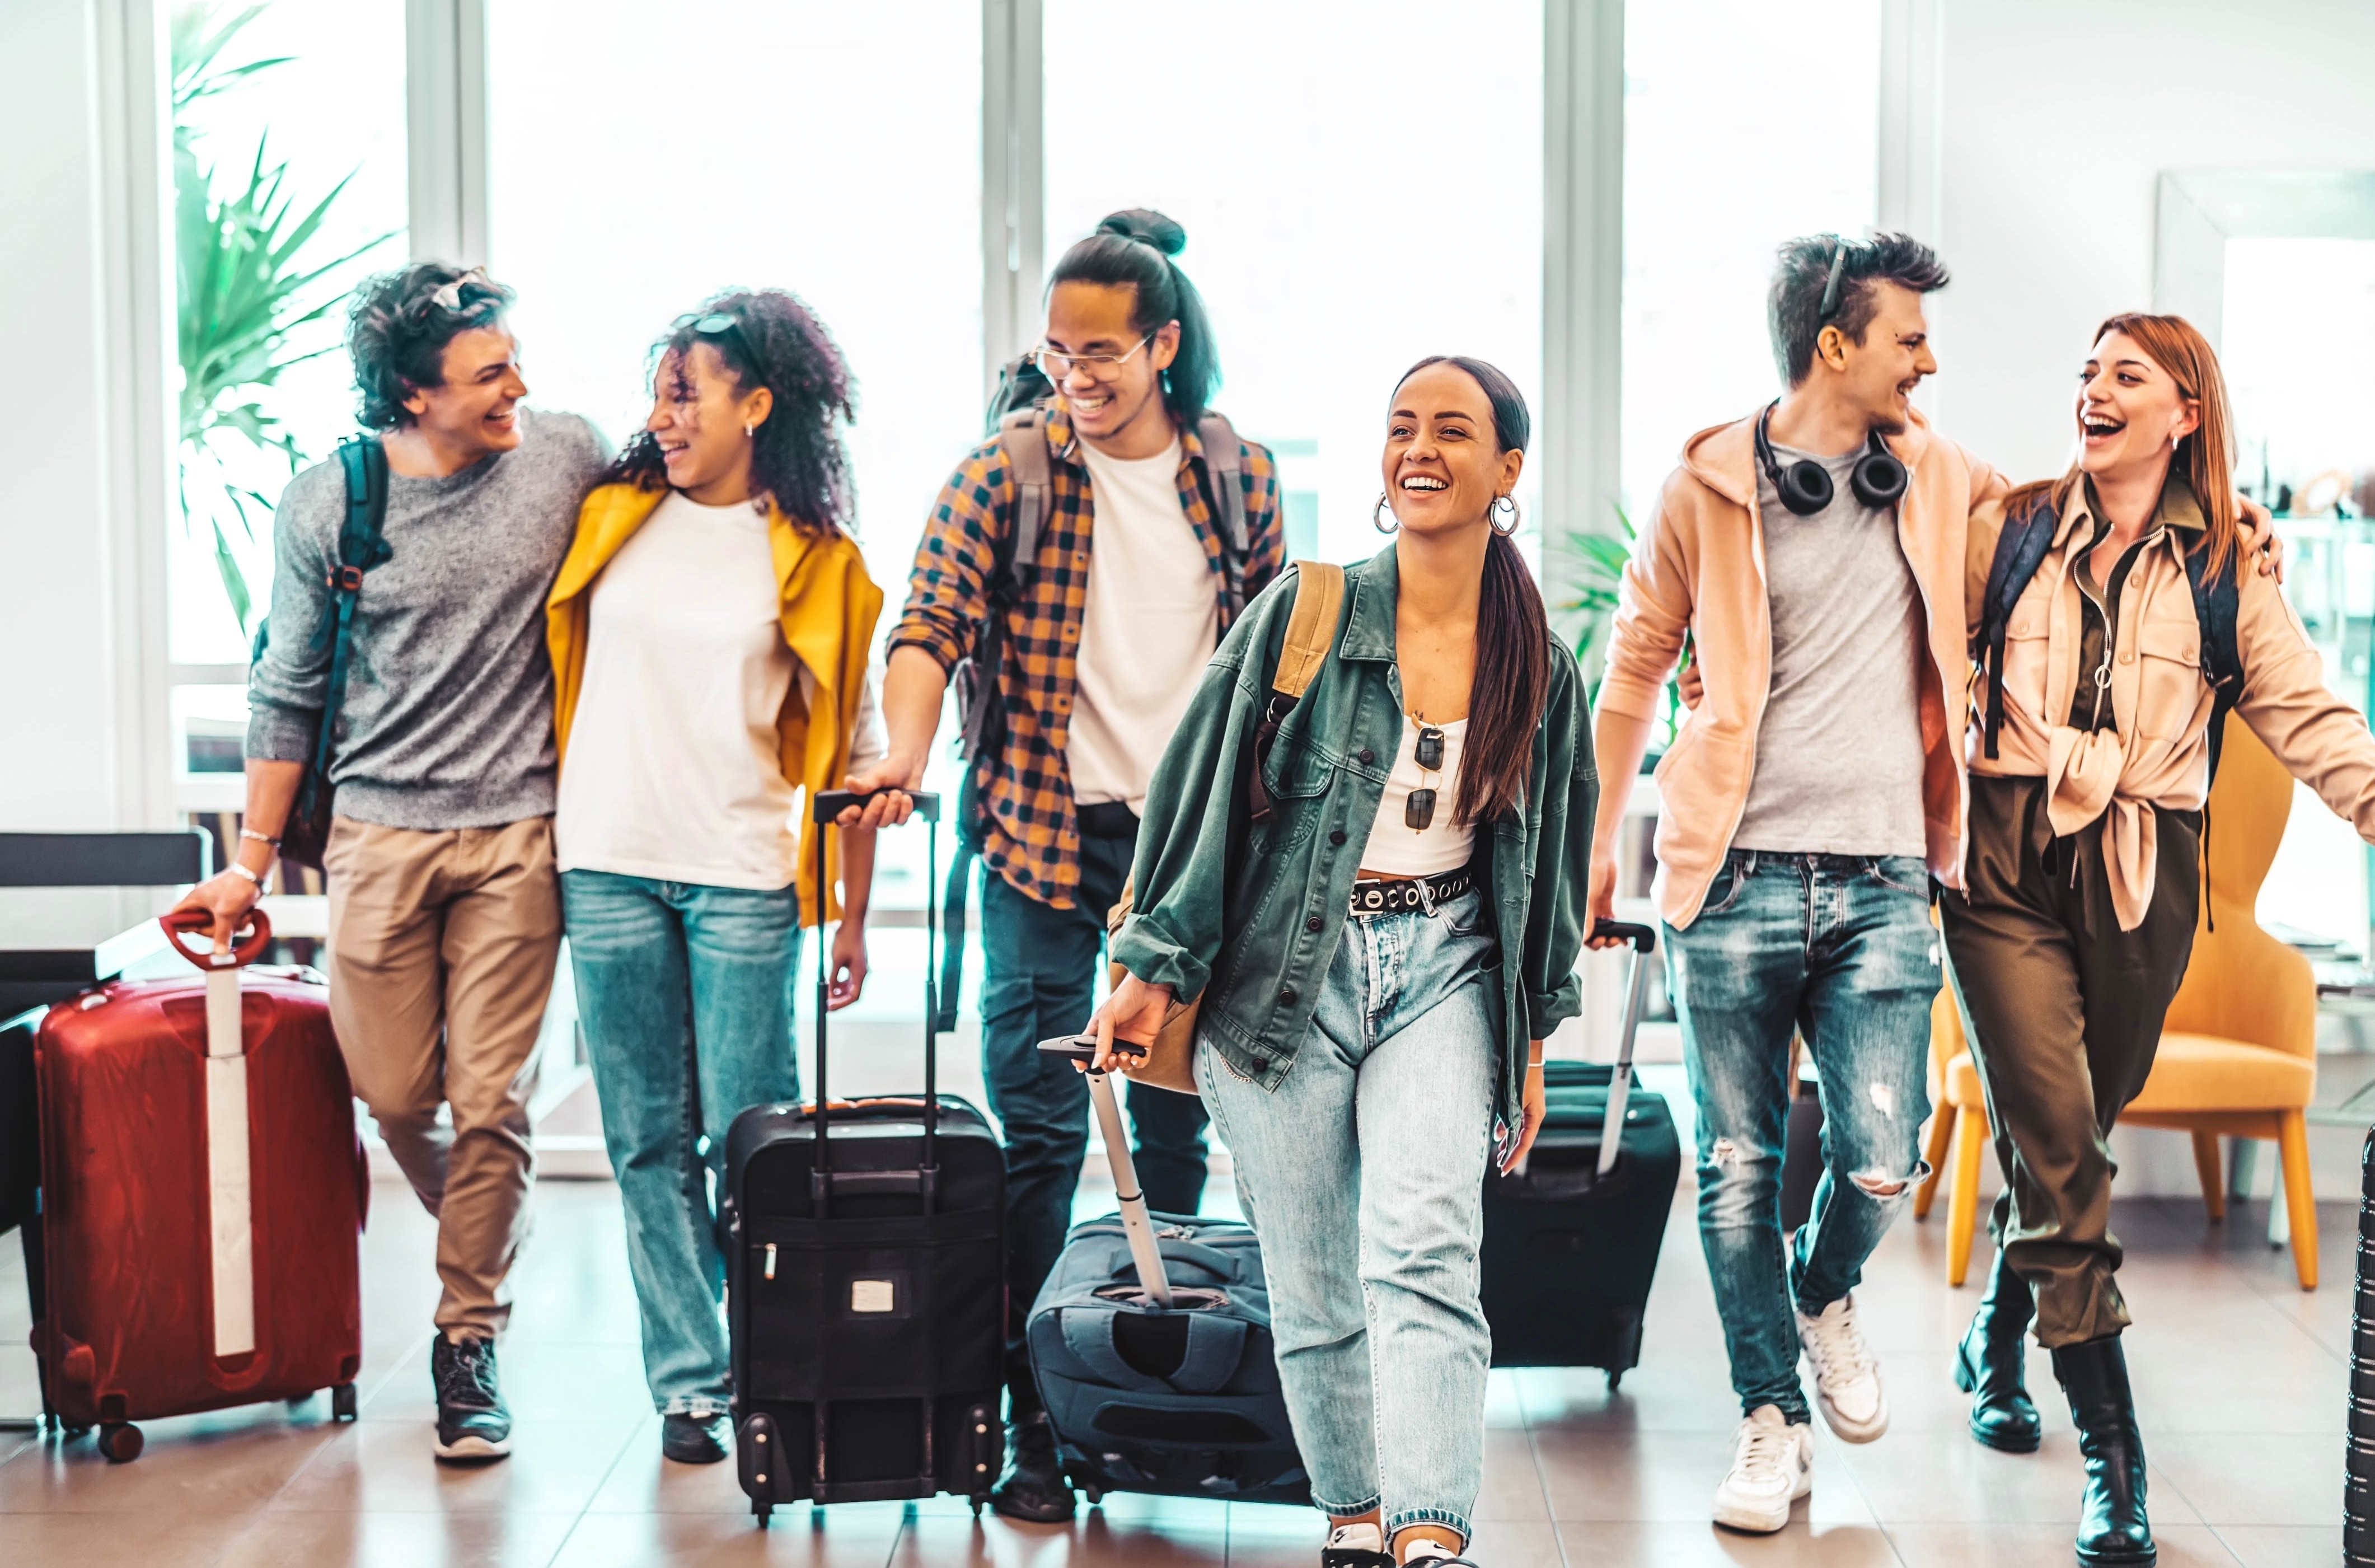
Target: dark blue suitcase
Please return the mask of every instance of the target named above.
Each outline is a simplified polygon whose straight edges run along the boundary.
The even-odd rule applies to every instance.
[[[1252,1230],[1240,1222],[1150,1213],[1140,1195],[1111,1084],[1104,1073],[1086,1075],[1117,1182],[1118,1213],[1075,1226],[1027,1321],[1027,1337],[1036,1380],[1069,1478],[1093,1504],[1110,1491],[1308,1504],[1308,1482],[1294,1438],[1276,1367],[1261,1256]]]
[[[1522,1171],[1486,1176],[1480,1265],[1482,1303],[1492,1331],[1494,1366],[1597,1366],[1606,1371],[1611,1389],[1639,1359],[1644,1313],[1679,1176],[1681,1156],[1676,1129],[1663,1097],[1632,1089],[1632,1060],[1654,929],[1607,922],[1600,929],[1634,944],[1619,1058],[1613,1067],[1556,1061],[1546,1065],[1547,1114]]]

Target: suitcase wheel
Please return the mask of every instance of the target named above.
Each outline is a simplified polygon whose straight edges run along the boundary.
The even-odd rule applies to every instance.
[[[289,1397],[284,1402],[287,1409],[292,1411],[301,1410],[309,1407],[313,1397],[311,1392]]]
[[[1624,1374],[1621,1370],[1610,1370],[1606,1374],[1608,1391],[1613,1394],[1618,1390]]]
[[[127,1423],[108,1423],[100,1426],[98,1445],[100,1450],[110,1462],[120,1464],[128,1463],[139,1456],[144,1445],[144,1439],[138,1426]]]
[[[1102,1489],[1093,1484],[1083,1483],[1080,1489],[1082,1496],[1091,1506],[1100,1505],[1102,1500]]]
[[[357,1419],[359,1399],[355,1385],[349,1382],[335,1385],[331,1391],[333,1419],[339,1421],[351,1421]]]
[[[752,1510],[758,1528],[764,1529],[768,1527],[773,1511],[773,1503],[764,1502],[753,1502]]]

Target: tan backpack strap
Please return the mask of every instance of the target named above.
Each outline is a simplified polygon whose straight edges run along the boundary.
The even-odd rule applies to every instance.
[[[1297,574],[1295,596],[1273,682],[1274,690],[1291,699],[1299,699],[1324,665],[1335,641],[1343,595],[1344,570],[1335,563],[1299,560],[1294,563]]]

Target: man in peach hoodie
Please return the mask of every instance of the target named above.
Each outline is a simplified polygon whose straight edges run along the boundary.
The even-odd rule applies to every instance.
[[[1774,404],[1690,439],[1625,572],[1595,734],[1604,778],[1637,774],[1668,681],[1689,637],[1705,690],[1659,765],[1658,897],[1696,1111],[1700,1228],[1744,1418],[1713,1515],[1733,1528],[1778,1531],[1811,1485],[1811,1414],[1797,1366],[1802,1346],[1826,1421],[1845,1442],[1871,1442],[1888,1423],[1877,1367],[1856,1325],[1852,1294],[1862,1265],[1923,1172],[1917,1137],[1926,1116],[1929,1009],[1941,984],[1931,878],[1955,885],[1961,859],[1965,548],[1970,510],[2007,488],[2001,476],[1931,430],[1908,395],[1935,368],[1922,303],[1948,277],[1932,251],[1900,234],[1858,242],[1820,234],[1781,245],[1768,297],[1772,347],[1787,389]],[[1827,1162],[1811,1219],[1786,1245],[1778,1210],[1792,1031],[1802,1032],[1823,1083]],[[1610,914],[1625,789],[1603,792],[1590,889],[1592,915]]]

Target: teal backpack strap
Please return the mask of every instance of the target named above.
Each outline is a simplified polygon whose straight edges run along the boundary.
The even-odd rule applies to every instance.
[[[357,436],[342,443],[337,451],[346,479],[347,507],[339,538],[338,555],[327,580],[335,599],[331,631],[331,660],[315,752],[305,788],[312,791],[326,779],[332,759],[335,721],[342,704],[351,664],[355,610],[365,572],[390,557],[383,534],[388,490],[388,466],[384,447],[376,438]]]

